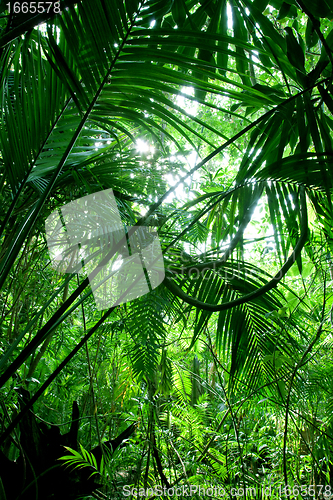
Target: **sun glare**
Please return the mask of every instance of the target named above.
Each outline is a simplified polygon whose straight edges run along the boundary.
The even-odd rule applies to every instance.
[[[136,142],[136,150],[140,153],[149,153],[152,155],[154,155],[155,151],[155,149],[154,145],[151,145],[141,139],[138,139]]]

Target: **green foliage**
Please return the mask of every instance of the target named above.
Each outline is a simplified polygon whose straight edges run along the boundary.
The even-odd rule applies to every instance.
[[[0,289],[1,338],[0,381],[2,433],[19,411],[16,388],[29,388],[34,395],[34,412],[49,423],[65,424],[71,402],[78,399],[81,413],[80,452],[69,448],[63,461],[77,468],[87,467],[103,482],[104,495],[112,496],[125,484],[145,488],[159,484],[201,484],[203,475],[213,485],[258,487],[273,484],[333,484],[332,451],[332,407],[333,395],[331,362],[332,290],[332,121],[333,13],[329,2],[266,0],[76,1],[63,0],[61,15],[9,14],[7,5],[0,6],[0,239]],[[122,220],[127,226],[147,225],[159,233],[167,275],[161,286],[144,296],[101,313],[96,310],[87,276],[57,274],[50,261],[45,240],[45,221],[51,212],[76,199],[112,187]],[[128,420],[138,422],[137,438],[99,464],[88,449],[119,434]],[[20,452],[3,432],[4,454],[14,460]]]
[[[99,469],[96,460],[93,454],[83,448],[81,444],[80,445],[81,453],[69,447],[65,447],[67,451],[71,453],[70,455],[65,455],[58,459],[64,461],[64,465],[71,466],[78,469],[86,467],[94,469],[90,476],[90,477],[97,474],[103,476],[104,464],[104,458],[102,457]]]

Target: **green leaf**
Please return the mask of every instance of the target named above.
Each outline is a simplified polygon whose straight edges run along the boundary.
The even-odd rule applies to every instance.
[[[281,396],[283,400],[286,396],[287,392],[286,393],[285,382],[283,380],[279,380],[277,383],[280,395],[282,395]]]
[[[234,37],[246,43],[248,41],[247,32],[244,23],[243,19],[238,9],[236,2],[232,1],[231,0],[230,4],[232,15],[233,25]],[[236,53],[244,57],[236,57],[236,68],[242,81],[244,85],[251,86],[251,82],[249,76],[249,63],[243,59],[246,58],[244,50],[240,47],[236,45]]]
[[[325,0],[302,0],[306,8],[314,17],[318,18],[326,18],[332,16],[332,9],[329,2]]]
[[[172,5],[172,11],[171,9],[173,20],[174,18],[175,23],[179,28],[183,28],[186,18],[186,11],[184,5],[185,0],[174,0],[173,4]]]
[[[309,51],[312,47],[313,47],[318,43],[319,37],[310,18],[308,18],[307,21],[305,36],[306,45]],[[320,23],[319,26],[320,28]]]
[[[226,72],[228,65],[228,43],[221,40],[220,39],[217,43],[219,50],[216,55],[216,60],[219,72],[222,76],[226,77]],[[224,38],[227,34],[228,23],[227,0],[222,0],[221,9],[220,21],[218,31]]]
[[[202,81],[203,83],[208,82],[208,74],[204,66],[200,68],[200,61],[207,62],[211,64],[215,64],[215,60],[212,52],[208,50],[204,49],[200,49],[198,55],[198,69],[192,71],[193,77],[197,79]],[[207,92],[204,88],[199,88],[197,85],[195,88],[195,96],[199,101],[204,101],[206,96]]]
[[[297,9],[295,6],[285,2],[283,2],[278,14],[277,19],[280,20],[284,19],[285,17],[292,18],[296,18],[297,16]]]
[[[302,72],[305,72],[304,68],[305,60],[304,53],[301,47],[293,33],[292,28],[286,26],[285,30],[287,33],[286,39],[287,47],[287,56],[291,64]]]

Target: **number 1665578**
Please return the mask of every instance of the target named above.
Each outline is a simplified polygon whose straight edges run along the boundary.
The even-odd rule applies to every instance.
[[[13,13],[17,14],[24,13],[22,14],[49,13],[61,13],[60,6],[60,1],[52,2],[36,2],[32,1],[26,2],[17,2],[12,3],[12,2],[7,3],[6,5],[8,8],[9,13]]]

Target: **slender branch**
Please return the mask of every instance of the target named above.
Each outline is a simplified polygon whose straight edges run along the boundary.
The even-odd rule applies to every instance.
[[[166,477],[164,473],[162,464],[159,456],[158,449],[156,445],[156,441],[154,429],[152,431],[152,437],[153,453],[156,463],[159,474],[162,482],[168,489],[172,487],[171,486]]]
[[[216,371],[219,379],[220,385],[224,394],[225,400],[228,406],[230,413],[237,443],[240,459],[243,479],[244,493],[246,490],[245,473],[242,450],[239,437],[239,426],[236,425],[236,417],[233,411],[233,409],[226,392],[222,378],[220,373],[217,368],[217,360],[215,354],[213,350],[211,339],[208,328],[207,331],[208,343],[210,351],[213,356],[213,360]],[[208,455],[208,450],[206,452]]]
[[[288,393],[286,400],[286,404],[285,423],[284,428],[283,451],[283,469],[285,485],[287,486],[288,484],[286,457],[287,434],[288,430],[288,421],[290,401],[292,387],[293,381],[299,368],[304,364],[305,358],[319,338],[321,334],[324,321],[324,316],[326,301],[326,279],[324,285],[324,293],[322,313],[322,320],[316,333],[314,337],[304,352],[300,361],[296,365],[293,372],[291,377],[290,382]]]
[[[87,360],[89,379],[89,388],[88,395],[90,390],[91,392],[93,405],[94,409],[94,413],[98,442],[104,462],[106,458],[105,456],[104,449],[102,445],[101,436],[98,422],[97,411],[97,405],[94,390],[93,381],[93,377],[89,352],[88,345],[86,341],[85,348]],[[82,301],[81,305],[83,324],[83,330],[85,335],[87,333],[86,322],[85,312],[84,308],[84,304]],[[80,281],[79,274],[77,274],[77,278],[78,286],[80,285]]]

